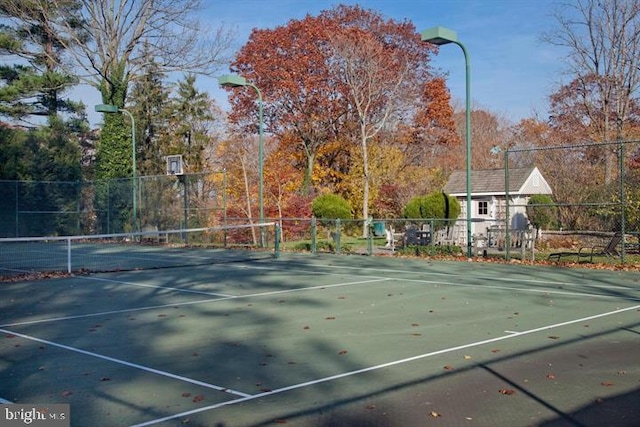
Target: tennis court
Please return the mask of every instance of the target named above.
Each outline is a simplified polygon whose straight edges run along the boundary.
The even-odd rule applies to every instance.
[[[282,253],[280,257],[147,270],[118,271],[25,282],[0,283],[0,401],[7,403],[69,403],[72,426],[431,426],[637,426],[640,419],[640,283],[639,273],[490,263],[431,261],[385,257],[318,255]]]

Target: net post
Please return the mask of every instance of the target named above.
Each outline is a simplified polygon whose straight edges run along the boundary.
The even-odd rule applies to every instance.
[[[277,260],[278,259],[280,255],[280,241],[281,229],[277,221],[274,225],[275,244],[274,251],[274,256]]]
[[[67,273],[71,274],[72,270],[71,261],[71,239],[69,238],[66,239],[67,247]]]

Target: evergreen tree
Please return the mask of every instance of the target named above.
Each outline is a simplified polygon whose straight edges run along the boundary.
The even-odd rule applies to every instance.
[[[149,62],[140,78],[134,82],[130,101],[132,105],[131,110],[136,119],[137,135],[137,164],[140,175],[156,175],[164,173],[164,162],[163,157],[167,154],[161,146],[163,137],[167,132],[167,128],[171,113],[169,103],[170,92],[163,82],[165,75],[150,56]]]
[[[209,133],[214,119],[212,111],[213,104],[208,94],[197,89],[195,85],[196,79],[195,75],[188,75],[178,83],[176,93],[172,103],[174,113],[172,117],[172,139],[166,154],[182,154],[189,173],[202,172],[206,167],[205,150],[210,142]]]
[[[61,97],[62,93],[77,83],[77,78],[63,71],[61,58],[64,52],[64,41],[54,26],[63,21],[74,19],[53,5],[47,0],[24,0],[20,1],[0,0],[0,16],[4,22],[0,27],[0,54],[6,58],[0,68],[0,80],[4,83],[0,89],[0,115],[22,121],[32,116],[54,116],[61,112],[72,113],[83,112],[84,108],[82,104]],[[76,1],[68,0],[66,5],[72,10],[78,7]]]

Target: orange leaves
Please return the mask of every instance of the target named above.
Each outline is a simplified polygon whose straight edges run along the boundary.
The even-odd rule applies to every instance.
[[[356,6],[337,6],[318,15],[291,20],[287,24],[270,29],[255,29],[231,65],[231,69],[257,86],[263,94],[265,132],[277,139],[272,157],[268,151],[265,168],[266,190],[276,198],[296,192],[301,182],[309,191],[308,186],[336,188],[353,194],[353,177],[362,175],[362,168],[368,168],[365,156],[354,156],[352,150],[359,123],[366,123],[366,141],[372,140],[380,129],[391,130],[414,124],[400,112],[414,110],[419,101],[421,91],[416,89],[431,78],[427,65],[433,46],[421,42],[412,23],[384,19],[378,12]],[[247,88],[236,88],[229,92],[231,108],[230,120],[255,137],[258,107],[255,92]],[[443,82],[440,92],[434,92],[434,98],[440,102],[432,107],[447,116],[451,108],[445,108],[449,100]],[[404,139],[397,131],[392,134],[380,139],[388,147]],[[368,204],[363,195],[353,195],[353,206]],[[234,163],[222,165],[230,171]],[[407,177],[402,184],[413,185]],[[385,179],[374,179],[375,183],[389,181]],[[401,166],[406,166],[407,160],[403,158]],[[372,188],[373,199],[378,188]],[[384,126],[387,119],[395,121]]]

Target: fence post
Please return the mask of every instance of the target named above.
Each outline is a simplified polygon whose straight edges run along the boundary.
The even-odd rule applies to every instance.
[[[338,217],[338,219],[336,219],[336,230],[334,239],[335,247],[335,252],[336,254],[340,254],[340,250],[341,232],[341,221]]]
[[[370,257],[373,253],[373,219],[374,218],[370,217],[366,220],[367,226],[367,252]]]
[[[281,230],[279,224],[276,222],[274,225],[275,243],[274,252],[274,256],[276,259],[279,258],[280,254],[280,238]]]
[[[312,254],[316,254],[317,248],[317,221],[315,217],[311,217],[311,250]]]
[[[505,259],[508,260],[510,259],[510,248],[511,244],[510,237],[510,214],[509,210],[510,208],[509,197],[510,199],[509,190],[509,151],[508,147],[505,151],[505,211]]]
[[[16,181],[14,186],[15,190],[15,237],[20,237],[19,234],[19,190],[18,181]]]

